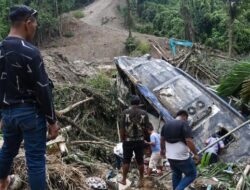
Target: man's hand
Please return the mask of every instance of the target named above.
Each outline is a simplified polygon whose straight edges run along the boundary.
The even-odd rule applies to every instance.
[[[57,123],[53,124],[49,124],[48,129],[48,136],[49,140],[51,140],[55,139],[58,135],[59,129],[59,125],[58,127]]]
[[[193,156],[194,161],[197,166],[200,162],[200,158],[197,154]]]

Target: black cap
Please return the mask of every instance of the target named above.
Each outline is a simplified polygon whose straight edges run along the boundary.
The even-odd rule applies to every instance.
[[[139,96],[135,95],[131,95],[131,105],[139,105],[140,104],[140,100]]]
[[[36,18],[38,14],[39,13],[35,10],[25,5],[20,5],[12,7],[10,9],[9,19],[13,22],[17,21],[21,21],[29,17],[34,17]]]

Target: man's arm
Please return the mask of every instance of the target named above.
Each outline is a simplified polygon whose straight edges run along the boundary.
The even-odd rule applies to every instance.
[[[219,141],[219,145],[221,149],[225,148],[225,145],[223,141]]]
[[[161,155],[164,156],[165,156],[166,150],[165,143],[165,139],[162,135],[160,140],[161,150]]]
[[[194,144],[192,138],[186,138],[185,140],[187,145],[191,151],[194,155],[197,155],[197,152]]]
[[[150,137],[150,142],[145,141],[145,143],[150,145],[155,146],[156,145],[156,141],[155,137],[151,136]]]
[[[145,114],[144,122],[145,124],[145,128],[147,128],[150,124],[149,118],[147,112],[145,111],[144,110]]]
[[[42,112],[44,113],[49,124],[54,124],[56,123],[56,119],[53,101],[52,94],[52,90],[50,84],[50,82],[47,75],[43,61],[40,55],[37,55],[27,67],[30,68],[30,73],[32,73],[32,79],[34,82],[35,91],[37,100]]]
[[[30,63],[27,64],[28,72],[29,73],[30,73],[31,78],[34,85],[35,95],[36,93],[36,99],[40,107],[42,112],[44,113],[47,120],[49,124],[48,128],[49,138],[50,140],[55,139],[58,135],[59,128],[56,122],[56,118],[52,94],[52,87],[50,83],[49,79],[45,70],[45,67],[42,59],[39,53],[35,58],[32,59]]]
[[[166,149],[165,145],[164,130],[165,124],[162,128],[161,133],[160,143],[161,149],[161,155],[164,156],[165,156]]]
[[[192,131],[190,127],[189,127],[187,123],[185,123],[183,127],[183,133],[185,140],[186,144],[192,153],[193,153],[194,157],[193,156],[194,161],[198,164],[200,159],[199,158],[198,154],[197,153],[196,148],[193,141],[192,135]]]

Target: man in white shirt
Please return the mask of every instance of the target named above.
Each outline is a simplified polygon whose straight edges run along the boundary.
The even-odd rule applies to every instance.
[[[189,127],[187,122],[188,118],[188,113],[184,110],[180,110],[177,114],[177,116],[175,120],[168,121],[163,127],[161,133],[161,154],[163,155],[165,154],[168,159],[173,173],[172,178],[173,190],[183,190],[190,184],[194,181],[197,175],[195,163],[199,163],[199,157],[192,139],[192,132],[190,127]],[[193,160],[190,156],[190,151],[194,154]],[[182,175],[183,174],[186,176],[182,177]]]

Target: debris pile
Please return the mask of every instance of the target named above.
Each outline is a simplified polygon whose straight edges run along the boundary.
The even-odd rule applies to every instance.
[[[225,75],[238,61],[237,59],[227,57],[223,52],[206,47],[199,44],[193,44],[192,47],[176,47],[177,53],[174,57],[170,52],[168,42],[164,42],[160,41],[150,40],[153,50],[155,50],[156,54],[168,62],[186,72],[192,76],[197,80],[202,82],[203,84],[207,84],[211,85],[218,84],[221,77]]]
[[[88,172],[88,170],[83,166],[78,165],[74,164],[65,164],[61,161],[60,157],[53,155],[48,155],[47,158],[47,186],[48,190],[58,189],[67,190],[86,189],[86,190],[90,189],[85,183],[86,176],[85,178],[85,176]],[[27,175],[25,163],[25,159],[24,154],[20,154],[16,157],[13,168],[14,168],[14,174],[18,174],[21,179],[23,183],[23,185],[21,189],[26,189],[28,188],[27,179]]]
[[[113,91],[113,85],[111,80],[100,75],[93,78],[83,81],[81,85],[59,84],[55,84],[54,98],[56,106],[59,123],[61,127],[59,139],[47,143],[47,186],[48,190],[57,189],[73,190],[78,189],[91,189],[87,186],[86,181],[87,177],[94,176],[103,177],[114,162],[113,153],[114,142],[117,141],[116,121],[116,116],[115,91]],[[21,152],[15,160],[13,168],[13,173],[19,175],[23,184],[21,189],[25,189],[28,187],[26,166],[25,163],[24,151],[22,147],[20,152]],[[68,150],[62,154],[60,151],[58,142],[64,142]],[[100,86],[100,81],[97,80],[102,80],[102,84]],[[75,105],[71,103],[75,101]]]

